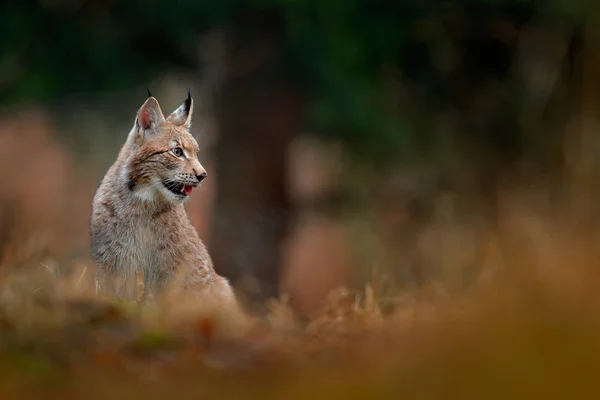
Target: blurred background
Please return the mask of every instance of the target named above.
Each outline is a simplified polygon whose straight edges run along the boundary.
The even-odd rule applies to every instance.
[[[104,173],[115,159],[149,87],[166,114],[178,107],[190,87],[196,102],[193,128],[209,178],[202,191],[193,195],[186,208],[213,256],[216,271],[229,278],[246,298],[259,301],[286,293],[297,310],[307,313],[318,308],[332,288],[362,285],[378,271],[386,271],[400,288],[419,287],[430,282],[443,281],[449,290],[461,290],[475,280],[492,231],[499,228],[503,194],[516,192],[542,197],[550,212],[569,209],[563,216],[572,221],[593,221],[597,171],[600,51],[600,14],[593,2],[510,0],[401,1],[353,0],[233,0],[205,1],[10,0],[0,5],[0,259],[6,268],[47,267],[59,273],[76,264],[90,265],[88,227],[92,198]],[[567,208],[563,194],[566,188],[586,193]],[[452,248],[452,262],[440,262]]]

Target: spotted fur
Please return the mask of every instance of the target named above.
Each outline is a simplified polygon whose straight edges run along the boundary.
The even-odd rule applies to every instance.
[[[206,172],[197,157],[198,144],[189,131],[193,109],[193,100],[188,92],[188,99],[165,120],[156,98],[150,96],[138,111],[134,125],[115,162],[107,172],[94,198],[91,220],[91,244],[93,257],[98,267],[97,275],[101,293],[120,297],[137,298],[137,272],[141,271],[144,278],[145,294],[155,295],[161,293],[181,276],[183,288],[205,292],[209,290],[229,300],[234,300],[234,294],[227,280],[215,273],[207,250],[188,218],[183,205],[189,196],[172,192],[169,188],[189,186],[198,187]]]

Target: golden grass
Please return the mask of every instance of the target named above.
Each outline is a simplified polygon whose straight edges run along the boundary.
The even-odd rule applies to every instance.
[[[597,390],[596,368],[600,363],[600,313],[596,265],[600,253],[595,247],[597,237],[592,229],[572,231],[527,213],[505,217],[502,232],[493,235],[481,264],[487,274],[467,290],[449,295],[443,291],[443,282],[411,292],[385,290],[376,280],[358,294],[344,289],[333,293],[326,307],[308,320],[298,317],[284,299],[269,303],[269,313],[260,316],[234,317],[215,307],[187,303],[174,297],[161,304],[147,305],[101,300],[94,296],[91,271],[84,267],[74,268],[70,276],[58,278],[46,268],[19,273],[12,271],[3,277],[0,304],[0,393],[4,399],[20,396],[70,398],[255,398],[259,399],[360,398],[470,399],[593,398]]]
[[[600,259],[600,231],[594,226],[593,209],[546,208],[546,204],[505,199],[496,230],[489,229],[476,252],[479,275],[475,282],[457,290],[442,279],[415,290],[400,290],[377,276],[360,291],[341,289],[332,293],[326,306],[308,318],[296,314],[285,296],[268,304],[266,315],[233,315],[210,303],[197,304],[175,296],[158,303],[145,305],[97,298],[91,268],[86,263],[69,266],[67,275],[59,275],[57,266],[50,261],[35,265],[0,268],[0,398],[119,398],[312,399],[350,398],[471,399],[594,398],[596,390],[596,369],[600,362],[600,276],[597,264]],[[450,281],[459,276],[466,259],[464,249],[444,247],[443,257],[434,257]],[[463,227],[446,226],[436,231],[450,243]],[[435,243],[425,250],[436,252]]]

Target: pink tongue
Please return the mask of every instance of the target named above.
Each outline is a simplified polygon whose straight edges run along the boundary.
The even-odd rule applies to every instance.
[[[193,191],[193,187],[190,185],[185,185],[184,187],[184,191],[185,195],[189,196],[192,192]]]

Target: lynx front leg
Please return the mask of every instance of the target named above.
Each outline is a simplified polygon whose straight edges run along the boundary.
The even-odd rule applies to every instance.
[[[160,297],[165,294],[169,286],[172,282],[172,275],[161,271],[149,270],[144,270],[143,273],[144,282],[143,301],[151,301],[156,299]]]
[[[118,274],[106,268],[100,267],[97,271],[96,276],[97,294],[101,296],[122,298],[130,300],[138,300],[138,295],[137,276],[134,274]]]

